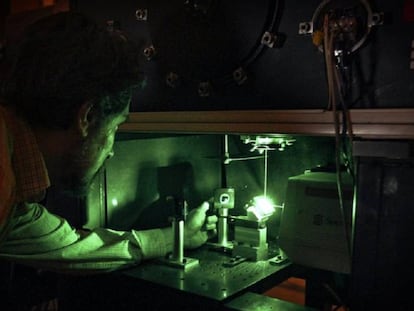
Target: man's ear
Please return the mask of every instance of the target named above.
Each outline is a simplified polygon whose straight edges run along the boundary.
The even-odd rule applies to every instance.
[[[89,102],[84,102],[86,103],[82,104],[78,111],[76,123],[77,127],[83,138],[87,137],[88,134],[90,129],[93,118],[92,117],[92,110],[93,104]]]

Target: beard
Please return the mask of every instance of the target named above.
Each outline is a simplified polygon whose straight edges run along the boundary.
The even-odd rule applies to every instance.
[[[84,179],[80,179],[76,176],[72,176],[72,177],[68,179],[61,183],[60,187],[63,194],[66,195],[70,197],[74,197],[81,198],[87,196],[90,190],[92,184],[95,178],[95,176],[88,180]]]
[[[102,166],[98,171],[91,175],[83,176],[79,176],[81,175],[75,173],[66,178],[59,183],[60,188],[62,193],[70,197],[81,198],[86,197],[90,192],[95,184],[99,182],[103,179],[104,170]]]
[[[95,181],[100,181],[100,178],[96,178],[99,176],[103,176],[103,162],[101,166],[95,161],[90,160],[87,153],[82,151],[86,149],[81,148],[81,151],[77,150],[73,150],[72,153],[62,157],[54,163],[52,182],[58,191],[67,196],[81,198],[87,196],[91,188]]]

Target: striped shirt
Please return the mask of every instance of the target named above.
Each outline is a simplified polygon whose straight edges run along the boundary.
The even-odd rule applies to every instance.
[[[50,182],[43,156],[39,149],[35,136],[29,126],[22,120],[14,115],[14,113],[0,106],[0,118],[5,119],[8,136],[12,146],[12,153],[10,156],[15,177],[16,183],[16,203],[25,201],[34,202],[43,199],[46,189],[50,186]]]

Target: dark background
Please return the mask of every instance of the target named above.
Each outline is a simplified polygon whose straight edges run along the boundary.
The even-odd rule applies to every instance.
[[[248,1],[244,0],[212,1],[187,1],[191,4],[197,4],[200,10],[179,0],[155,1],[107,1],[71,1],[72,8],[87,13],[103,24],[110,20],[117,21],[122,29],[128,32],[142,44],[142,49],[143,71],[147,78],[147,87],[138,94],[133,106],[133,111],[217,110],[327,108],[327,99],[324,56],[312,42],[310,35],[299,34],[299,23],[311,21],[314,13],[322,1]],[[383,14],[383,24],[372,27],[361,47],[353,53],[350,62],[353,74],[351,108],[401,108],[413,106],[414,72],[410,67],[411,43],[414,38],[412,1],[396,1],[378,0],[369,2],[372,12]],[[277,35],[277,44],[272,48],[260,42],[265,30]],[[233,78],[233,72],[240,67],[244,70],[247,79],[240,85]],[[178,74],[179,82],[173,87],[166,84],[166,77],[170,71]],[[210,82],[209,96],[201,96],[198,92],[199,83]],[[147,9],[146,21],[138,21],[135,15],[137,9]],[[143,54],[143,50],[152,45],[155,49],[155,55],[148,60]],[[358,1],[342,1],[351,4]]]

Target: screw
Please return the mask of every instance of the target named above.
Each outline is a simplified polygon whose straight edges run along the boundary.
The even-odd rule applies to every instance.
[[[198,92],[199,96],[204,97],[206,97],[210,95],[210,92],[211,86],[209,82],[200,82],[199,86],[198,87]]]
[[[139,21],[146,21],[148,17],[148,10],[146,9],[137,9],[135,13],[136,19]]]
[[[276,39],[276,35],[267,31],[263,34],[261,41],[261,43],[271,48],[275,45]]]
[[[148,59],[146,60],[151,60],[154,56],[156,52],[155,47],[153,45],[149,45],[151,46],[146,47],[143,51],[144,56]]]
[[[246,81],[247,79],[247,77],[246,72],[242,69],[244,68],[238,67],[233,73],[233,78],[236,82],[236,83],[240,85]]]
[[[169,72],[166,77],[166,84],[172,88],[178,87],[177,86],[179,82],[179,77],[176,73],[172,72]]]

